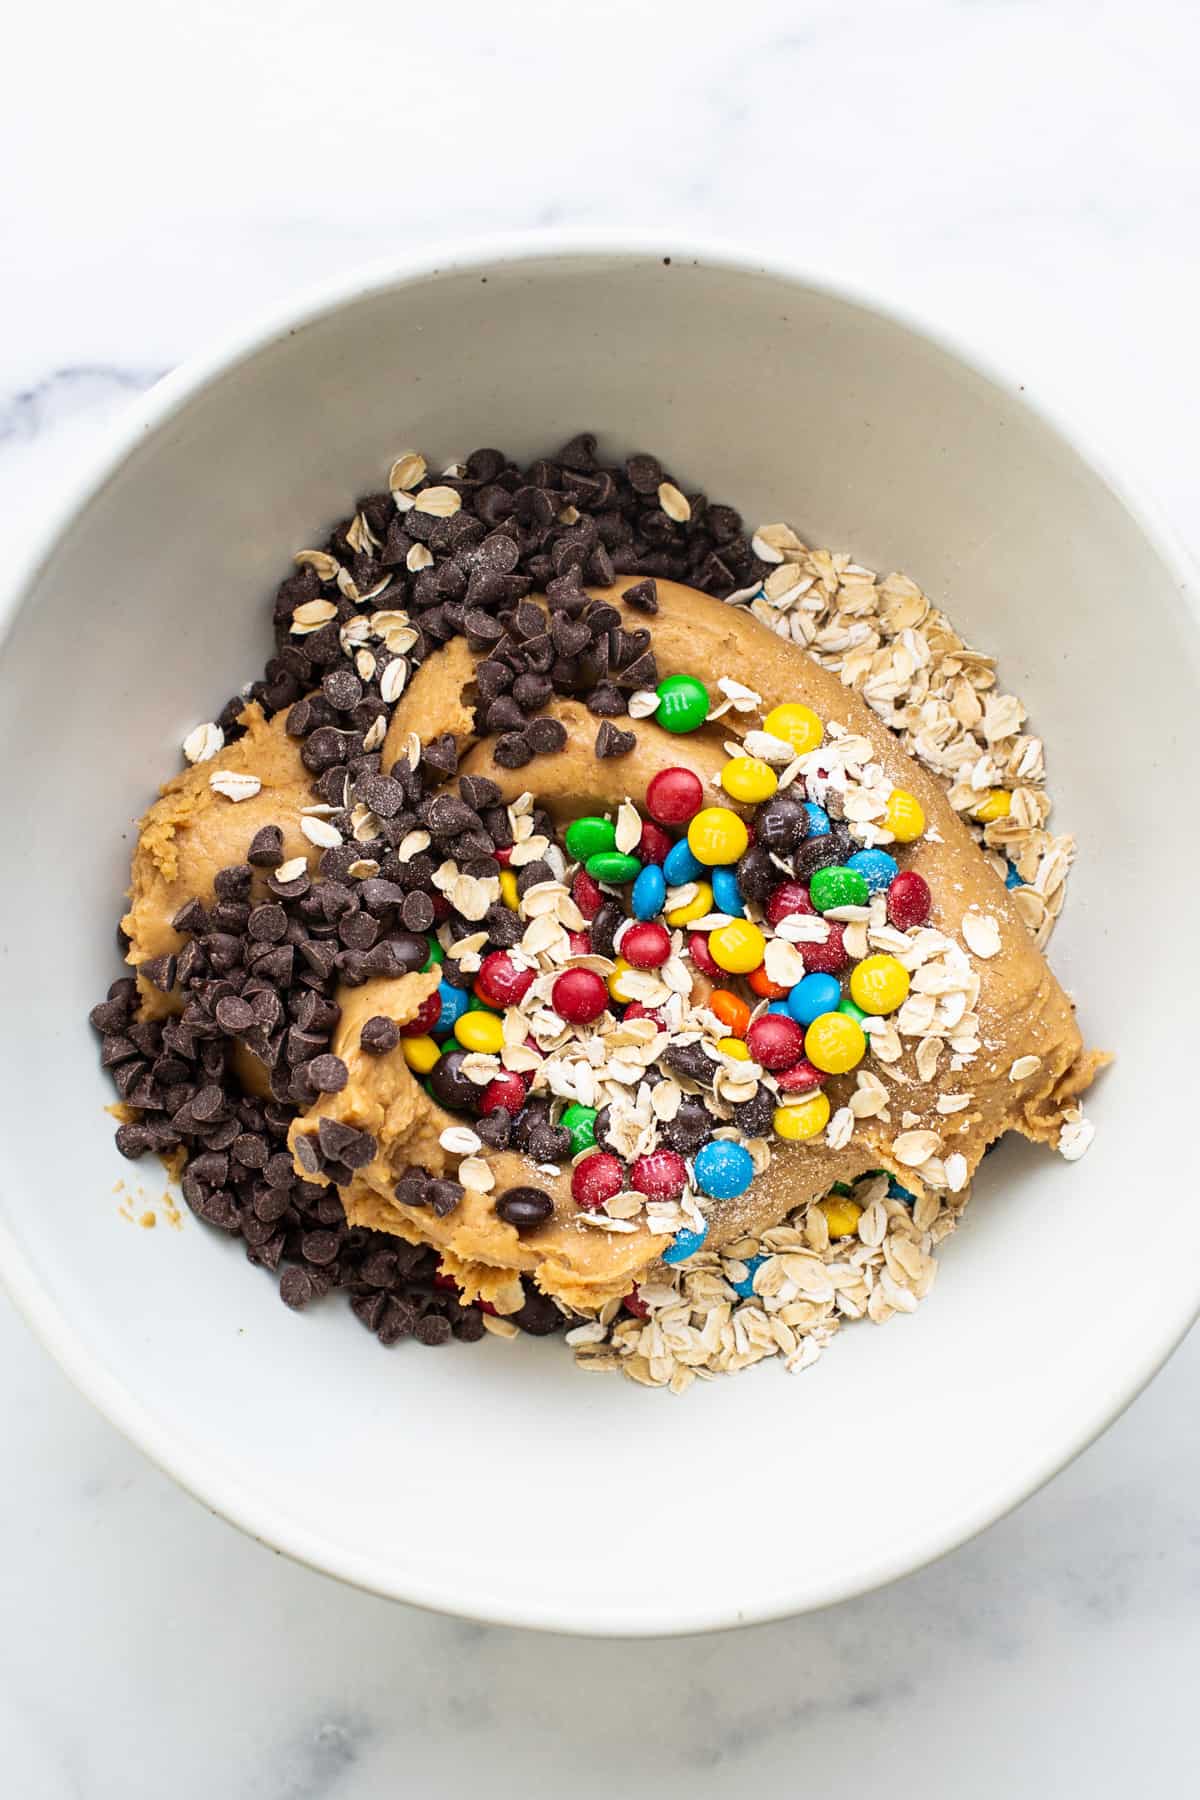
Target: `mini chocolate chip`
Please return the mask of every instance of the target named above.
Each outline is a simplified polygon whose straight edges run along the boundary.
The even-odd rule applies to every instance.
[[[501,791],[498,785],[488,778],[474,775],[463,776],[460,785],[460,792],[465,802],[474,810],[481,811],[488,806],[494,806],[500,801]]]
[[[375,1157],[377,1145],[374,1137],[369,1133],[323,1115],[318,1123],[318,1137],[322,1154],[331,1160],[338,1161],[353,1169],[364,1167]],[[307,1141],[301,1137],[297,1143]],[[340,1059],[330,1058],[334,1062]]]
[[[181,933],[190,934],[202,934],[208,929],[208,918],[206,910],[199,900],[193,897],[175,914],[171,922],[173,929]]]
[[[533,1161],[540,1163],[558,1162],[569,1153],[571,1146],[571,1133],[564,1128],[547,1123],[533,1127],[529,1137],[529,1153]]]
[[[381,819],[390,819],[402,811],[404,803],[404,793],[400,783],[390,776],[375,773],[356,783],[356,797]]]
[[[340,1057],[327,1053],[314,1058],[305,1065],[305,1073],[310,1083],[319,1093],[332,1094],[342,1091],[346,1086],[349,1078],[347,1066]]]
[[[415,891],[405,896],[401,909],[401,917],[406,928],[415,933],[428,931],[435,921],[435,911],[431,896],[421,891]]]
[[[499,1149],[506,1148],[510,1140],[512,1127],[512,1115],[505,1107],[496,1107],[490,1112],[479,1117],[474,1123],[474,1128],[481,1141],[490,1148]]]
[[[400,1041],[401,1033],[394,1021],[383,1015],[374,1015],[364,1023],[360,1036],[361,1047],[367,1053],[373,1055],[384,1055],[395,1049]]]
[[[177,965],[175,955],[165,954],[145,961],[138,965],[139,974],[161,991],[169,992],[174,985]]]
[[[426,1192],[426,1202],[438,1217],[446,1216],[457,1208],[462,1200],[465,1190],[460,1182],[447,1178],[430,1179]]]
[[[259,942],[279,943],[286,936],[288,922],[286,911],[282,905],[266,902],[252,909],[247,920],[247,935]]]
[[[586,706],[595,716],[606,718],[618,717],[628,713],[627,701],[614,684],[608,683],[601,683],[593,689],[586,699]]]
[[[382,1317],[376,1328],[376,1334],[380,1343],[386,1346],[390,1346],[413,1334],[419,1321],[416,1309],[410,1302],[393,1298],[386,1301]]]
[[[452,733],[446,732],[426,742],[422,749],[422,762],[444,779],[449,779],[456,773],[458,764],[458,747]]]
[[[247,862],[224,867],[218,871],[214,878],[214,892],[220,900],[241,900],[249,891],[253,876],[253,870]]]
[[[488,732],[494,734],[501,731],[515,729],[520,730],[526,722],[525,709],[511,695],[502,695],[487,706],[486,715],[486,728]]]
[[[321,686],[323,695],[338,712],[352,711],[363,697],[363,684],[349,668],[339,668],[332,671],[323,678]]]
[[[508,769],[516,769],[524,766],[532,760],[534,753],[523,732],[509,732],[497,739],[493,749],[493,758],[498,767]]]
[[[523,1234],[542,1225],[553,1214],[554,1204],[551,1195],[533,1186],[516,1186],[506,1190],[496,1199],[495,1208],[497,1216]]]
[[[625,603],[636,610],[648,615],[657,614],[659,607],[656,583],[652,577],[638,582],[623,591],[622,598]]]
[[[415,1167],[406,1171],[394,1187],[394,1196],[399,1203],[411,1206],[425,1206],[429,1179],[425,1172]]]
[[[238,1036],[253,1029],[257,1023],[253,1009],[247,1001],[235,995],[229,995],[219,1000],[216,1005],[214,1015],[222,1030],[231,1036]]]
[[[311,1278],[307,1271],[295,1265],[289,1265],[283,1272],[280,1279],[280,1296],[286,1305],[295,1310],[301,1310],[313,1296],[314,1290]]]
[[[339,1238],[337,1232],[326,1230],[306,1233],[301,1241],[301,1251],[306,1261],[319,1266],[325,1266],[335,1261],[339,1248]]]
[[[635,732],[619,730],[606,718],[600,726],[595,742],[595,754],[598,759],[607,759],[627,755],[636,747],[637,739]]]
[[[685,1097],[681,1102],[674,1117],[662,1130],[663,1141],[671,1148],[683,1155],[691,1155],[711,1136],[719,1121],[697,1097]]]
[[[452,1335],[452,1328],[446,1317],[433,1313],[428,1313],[416,1321],[412,1333],[416,1341],[428,1347],[437,1347],[449,1341]]]

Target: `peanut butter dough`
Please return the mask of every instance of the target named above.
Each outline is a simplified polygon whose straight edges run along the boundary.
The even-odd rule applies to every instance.
[[[708,1248],[768,1226],[807,1200],[873,1167],[889,1168],[915,1193],[920,1177],[896,1159],[894,1140],[901,1128],[936,1132],[945,1157],[961,1152],[969,1176],[989,1144],[1009,1129],[1044,1143],[1055,1143],[1065,1107],[1088,1085],[1101,1058],[1084,1050],[1071,1004],[1027,932],[1009,897],[939,787],[854,694],[788,641],[773,636],[749,613],[661,579],[652,643],[660,674],[697,674],[715,693],[717,677],[730,674],[762,696],[763,712],[784,701],[804,701],[826,720],[868,738],[891,780],[918,796],[927,817],[926,834],[906,859],[931,885],[936,927],[961,941],[963,916],[971,909],[990,915],[1000,931],[999,952],[979,960],[981,1049],[965,1071],[951,1075],[944,1060],[932,1082],[917,1077],[911,1044],[882,1074],[891,1089],[891,1125],[861,1119],[847,1148],[776,1142],[771,1166],[738,1200],[710,1207]],[[461,1158],[440,1144],[442,1131],[468,1122],[439,1108],[409,1071],[401,1048],[372,1058],[359,1047],[362,1024],[377,1013],[405,1023],[439,982],[433,970],[340,990],[341,1018],[331,1047],[350,1072],[343,1092],[322,1098],[292,1126],[292,1145],[327,1116],[369,1131],[377,1142],[375,1159],[341,1190],[350,1221],[435,1247],[467,1295],[512,1312],[521,1305],[520,1274],[531,1275],[542,1290],[585,1312],[623,1294],[657,1261],[668,1241],[645,1229],[613,1236],[582,1223],[570,1197],[568,1174],[548,1178],[515,1152],[482,1152],[495,1181],[488,1194],[468,1187],[461,1205],[446,1217],[395,1202],[395,1183],[411,1164],[453,1176]],[[127,919],[133,965],[180,945],[169,923],[189,894],[208,900],[217,869],[243,859],[250,836],[266,822],[282,827],[287,855],[316,855],[299,831],[299,813],[311,801],[307,774],[280,718],[267,725],[257,707],[246,709],[247,735],[216,760],[175,778],[142,823]],[[389,768],[415,731],[425,739],[449,730],[465,753],[459,772],[489,776],[509,801],[530,790],[558,821],[615,808],[627,797],[639,805],[654,771],[687,762],[708,782],[725,760],[723,744],[760,721],[734,712],[686,737],[672,736],[651,721],[620,721],[638,740],[629,756],[598,761],[593,751],[598,721],[577,701],[556,700],[548,710],[568,728],[568,748],[514,771],[497,766],[487,741],[471,746],[473,658],[457,638],[422,665],[393,716],[383,754]],[[545,1226],[523,1237],[495,1215],[494,1198],[508,1187],[527,1183],[552,1194],[556,1210]],[[211,790],[210,775],[218,768],[251,771],[264,785],[253,799],[234,804]],[[968,1107],[947,1117],[937,1110],[938,1097],[950,1091],[971,1095]],[[850,1075],[827,1083],[832,1107],[844,1104],[855,1083]],[[144,985],[146,1012],[167,1010],[169,998]],[[1009,1078],[1018,1057],[1041,1059],[1023,1080]],[[622,585],[592,592],[619,605]]]

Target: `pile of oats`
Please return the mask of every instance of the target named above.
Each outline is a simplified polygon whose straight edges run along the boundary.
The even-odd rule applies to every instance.
[[[1017,697],[997,691],[995,659],[969,646],[908,576],[879,577],[844,554],[807,548],[788,525],[760,527],[752,547],[773,568],[763,584],[730,596],[730,603],[746,605],[770,630],[797,643],[859,693],[914,758],[944,786],[995,870],[1014,887],[1014,900],[1037,945],[1046,945],[1063,905],[1075,840],[1050,832],[1042,739],[1025,732],[1026,709]],[[616,1302],[567,1334],[580,1368],[618,1372],[643,1385],[683,1392],[696,1380],[734,1372],[776,1356],[791,1373],[810,1368],[844,1322],[866,1317],[876,1323],[916,1309],[935,1281],[935,1248],[954,1229],[971,1193],[953,1156],[943,1168],[944,1185],[912,1204],[885,1175],[864,1176],[847,1195],[805,1204],[775,1229],[696,1256],[638,1292],[645,1318],[632,1317]],[[904,1013],[871,1035],[871,1051],[885,1062],[901,1054]],[[1093,1129],[1076,1107],[1063,1132],[1062,1153],[1072,1160],[1085,1153]],[[974,955],[992,955],[995,922],[980,913],[963,932]],[[863,1117],[884,1094],[877,1077],[860,1071],[854,1111]],[[888,928],[875,920],[857,925],[864,935]],[[962,951],[929,945],[931,956]],[[929,997],[913,993],[908,1008]]]

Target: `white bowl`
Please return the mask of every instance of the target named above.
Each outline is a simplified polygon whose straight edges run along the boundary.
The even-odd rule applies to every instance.
[[[1197,881],[1195,720],[1200,650],[1180,563],[1157,527],[1018,392],[891,312],[728,253],[564,240],[502,244],[349,279],[164,381],[135,412],[94,480],[71,498],[35,567],[8,604],[0,676],[7,866],[0,893],[6,1012],[0,1262],[15,1299],[67,1371],[118,1426],[206,1503],[274,1547],[378,1592],[484,1619],[595,1633],[686,1631],[782,1615],[866,1590],[946,1551],[1026,1496],[1108,1423],[1166,1357],[1200,1305],[1200,1245],[1187,1120],[1198,1103],[1195,956],[1185,948]],[[135,1230],[118,1217],[114,1182],[161,1184],[116,1156],[87,1008],[117,971],[113,940],[135,817],[177,759],[181,735],[263,662],[271,592],[293,550],[314,540],[411,445],[443,460],[492,441],[525,458],[587,426],[613,451],[652,448],[682,477],[762,520],[781,518],[878,568],[904,568],[989,650],[1046,735],[1059,824],[1077,832],[1082,851],[1052,961],[1077,998],[1087,1038],[1121,1053],[1089,1102],[1099,1137],[1078,1166],[1012,1144],[989,1160],[963,1230],[944,1248],[936,1291],[914,1318],[846,1331],[814,1372],[793,1380],[774,1367],[692,1390],[683,1400],[576,1373],[562,1348],[537,1342],[384,1354],[340,1303],[296,1317],[237,1247],[188,1218],[183,1232]]]

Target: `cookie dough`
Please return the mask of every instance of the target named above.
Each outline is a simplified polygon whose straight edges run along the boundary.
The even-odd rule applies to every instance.
[[[996,924],[996,953],[979,959],[981,1048],[965,1072],[918,1077],[912,1046],[882,1073],[891,1089],[891,1124],[864,1118],[842,1151],[825,1144],[774,1145],[771,1166],[738,1200],[710,1208],[709,1248],[767,1226],[838,1181],[884,1166],[916,1193],[921,1180],[895,1153],[900,1130],[935,1132],[945,1157],[960,1153],[968,1177],[991,1142],[1010,1129],[1039,1142],[1055,1143],[1065,1109],[1088,1084],[1101,1058],[1084,1050],[1071,1003],[1027,933],[1008,894],[939,788],[856,696],[795,646],[770,634],[753,616],[677,584],[660,580],[652,645],[661,676],[698,673],[714,690],[718,677],[729,674],[761,695],[763,712],[784,701],[804,701],[824,719],[868,738],[890,779],[918,796],[927,817],[926,833],[907,860],[931,885],[937,928],[961,941],[967,913],[983,913]],[[377,1012],[405,1023],[438,979],[432,972],[340,991],[342,1014],[333,1047],[351,1071],[346,1089],[315,1104],[293,1127],[292,1144],[329,1116],[373,1132],[377,1156],[342,1192],[349,1220],[436,1247],[466,1293],[512,1311],[520,1304],[519,1273],[532,1275],[542,1290],[585,1312],[627,1292],[667,1245],[644,1227],[612,1237],[582,1222],[570,1198],[567,1176],[546,1177],[513,1152],[484,1153],[495,1182],[489,1194],[469,1189],[461,1205],[444,1219],[394,1201],[395,1182],[411,1163],[452,1175],[460,1159],[440,1143],[442,1131],[465,1122],[436,1106],[410,1072],[400,1049],[372,1059],[357,1049],[362,1022]],[[724,762],[723,744],[759,723],[759,716],[733,713],[681,740],[649,721],[620,721],[638,740],[630,755],[601,762],[593,754],[597,722],[579,703],[557,700],[548,710],[568,728],[568,748],[512,772],[498,765],[486,740],[467,751],[459,772],[489,776],[510,800],[529,790],[562,824],[581,813],[615,809],[626,796],[638,805],[655,770],[688,761],[707,779]],[[176,840],[192,818],[181,793],[161,816],[148,815],[153,844],[176,855],[168,871],[151,852],[160,885],[139,909],[136,870],[132,961],[154,953],[144,934],[180,905],[186,883],[210,876],[223,860],[214,837],[201,828],[183,861]],[[406,696],[405,723],[387,736],[395,758],[412,729],[427,737],[449,729],[462,746],[470,740],[469,659],[457,641],[428,660]],[[554,1197],[555,1215],[537,1231],[522,1238],[493,1212],[494,1196],[517,1184],[534,1184]],[[280,766],[265,763],[275,779],[273,821],[284,824],[278,807],[302,804]],[[245,741],[246,769],[270,755],[272,726]],[[967,1107],[950,1115],[938,1111],[937,1100],[951,1092],[970,1095]],[[827,1084],[834,1109],[845,1102],[855,1083],[847,1076]],[[236,857],[244,854],[246,801],[238,807]],[[192,785],[184,790],[201,819],[206,810]],[[619,603],[620,587],[592,593]]]

